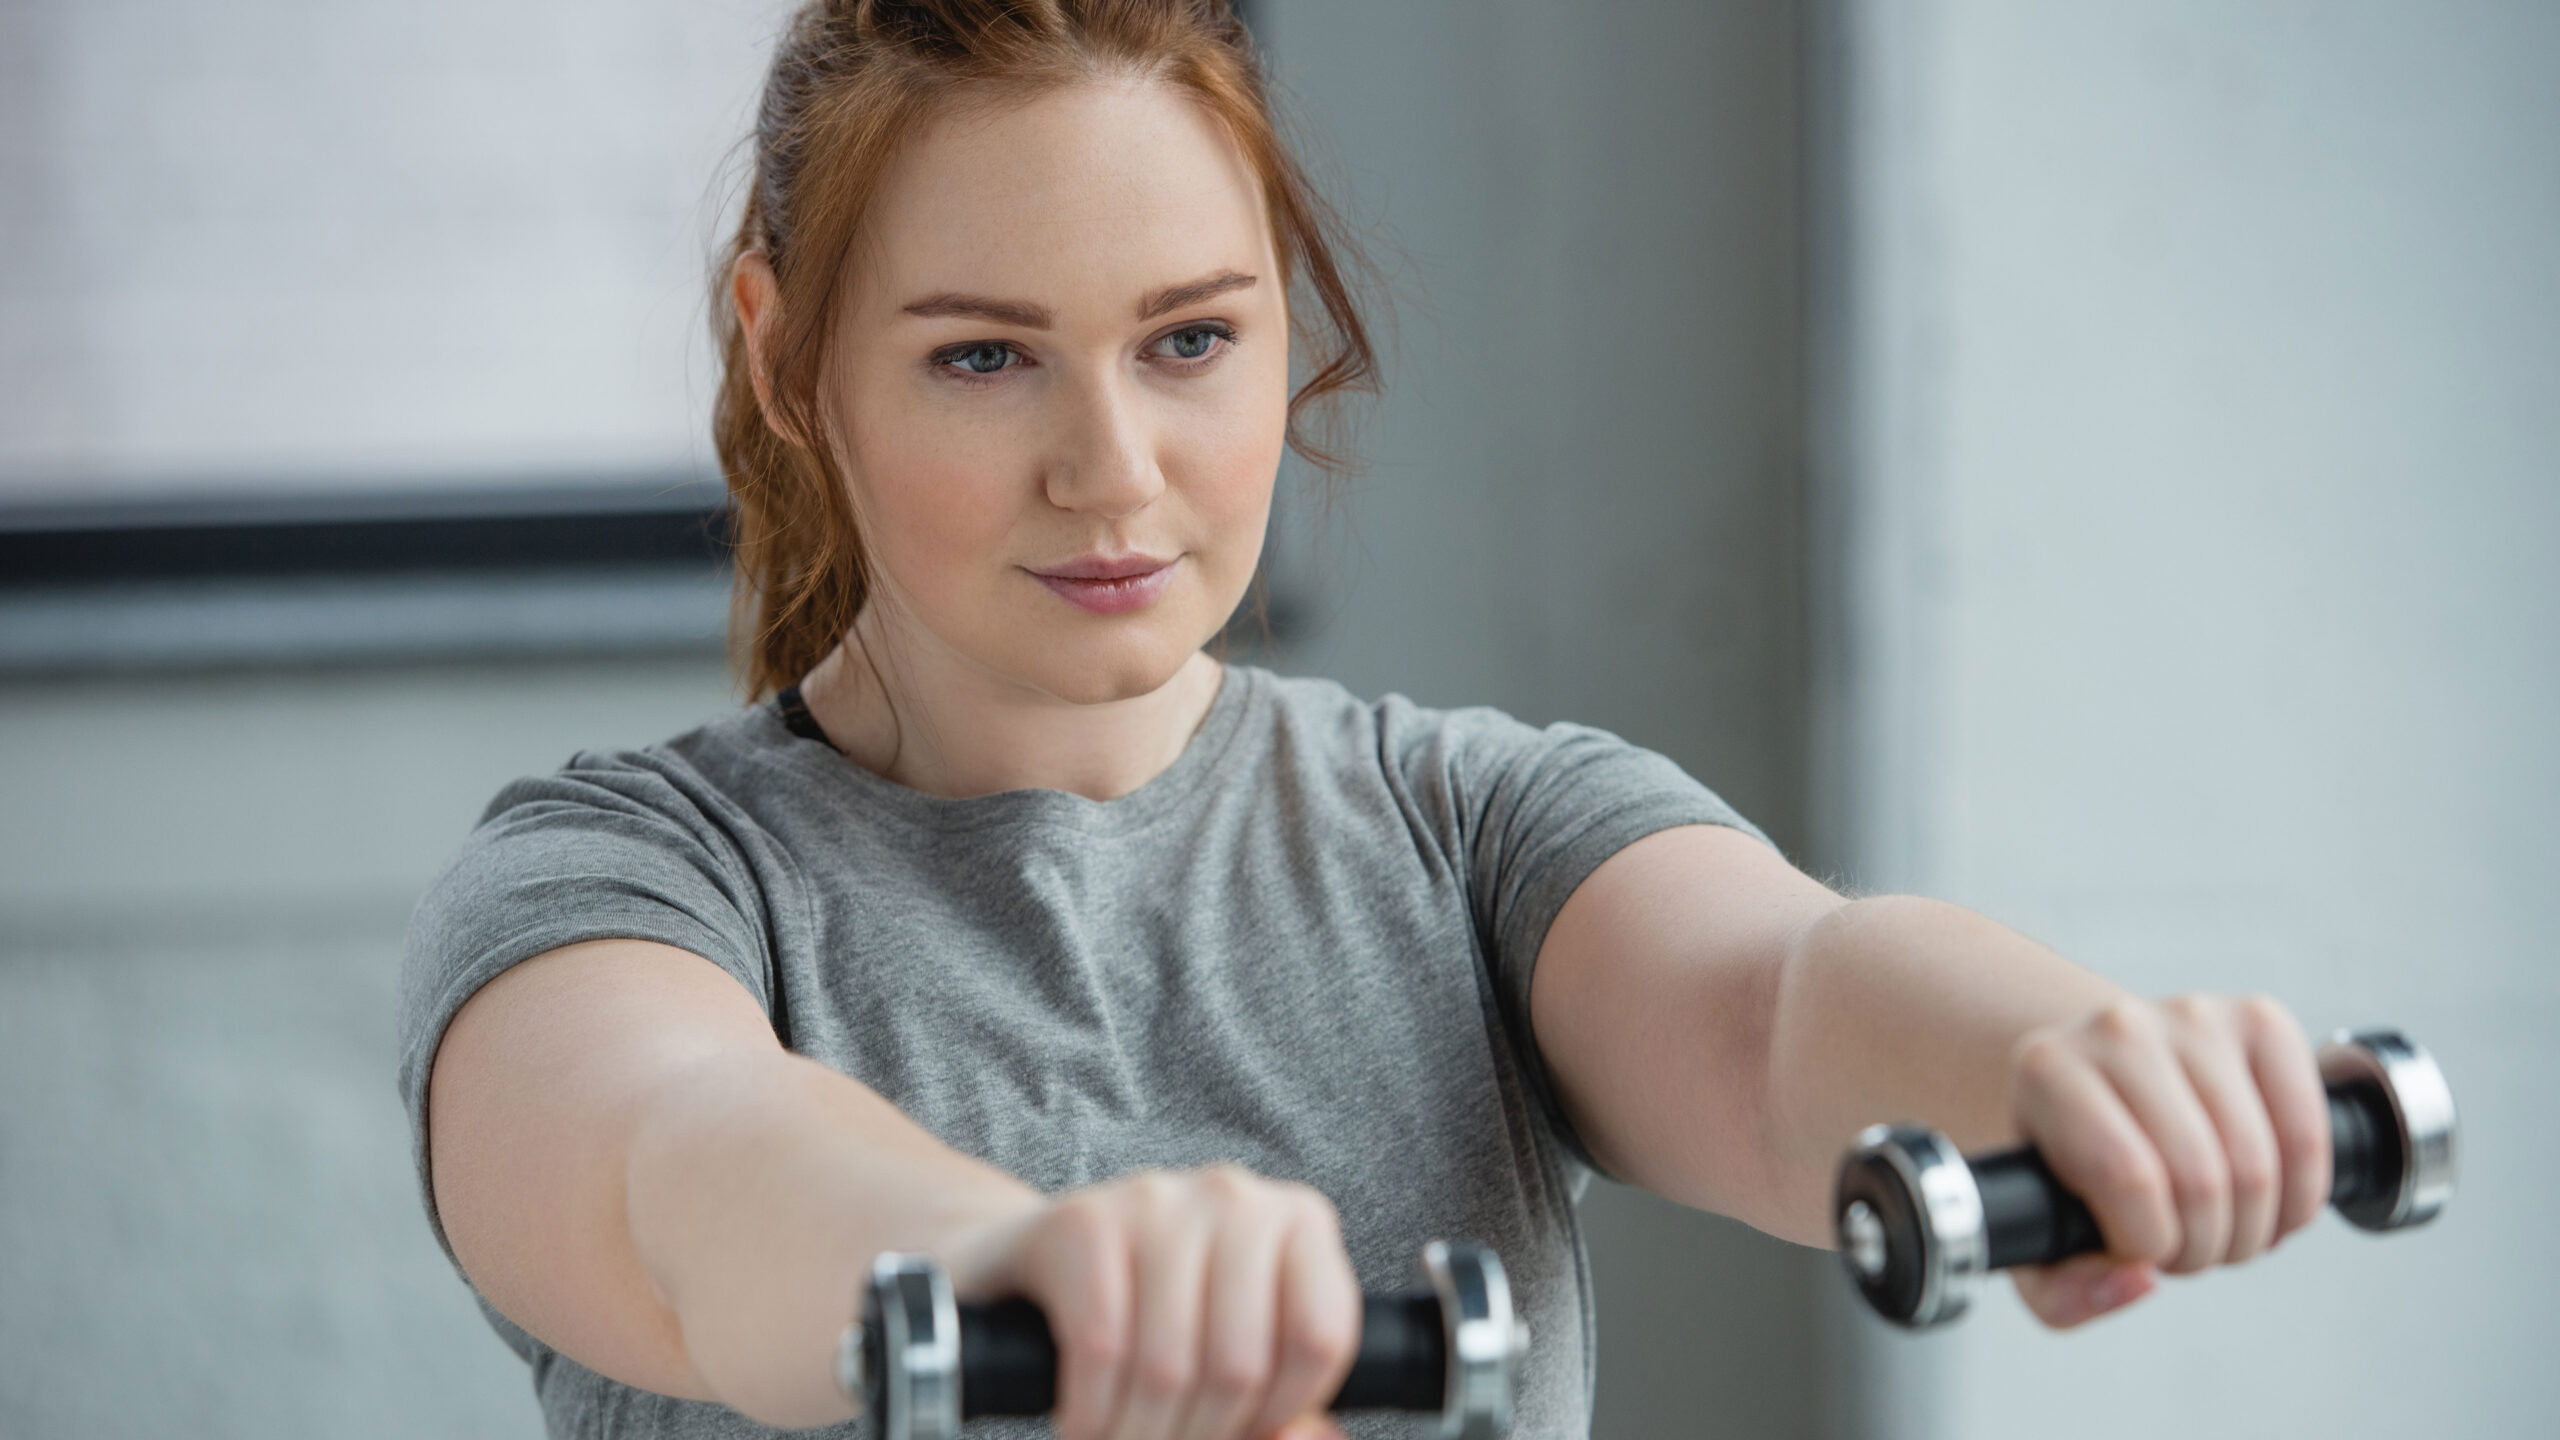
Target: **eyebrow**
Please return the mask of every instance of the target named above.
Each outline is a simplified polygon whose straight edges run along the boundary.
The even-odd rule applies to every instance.
[[[1010,300],[945,291],[903,306],[904,313],[923,318],[973,318],[1044,331],[1053,327],[1054,318],[1049,309],[1027,301]],[[1214,297],[1258,285],[1258,277],[1233,271],[1223,271],[1204,278],[1154,291],[1142,299],[1137,318],[1143,322]]]
[[[1150,320],[1184,307],[1196,304],[1217,296],[1256,285],[1259,277],[1232,271],[1223,271],[1208,277],[1154,292],[1142,301],[1137,315],[1140,321]]]
[[[904,313],[925,318],[978,318],[1029,329],[1046,330],[1053,326],[1052,312],[1036,304],[949,292],[945,292],[905,305]]]

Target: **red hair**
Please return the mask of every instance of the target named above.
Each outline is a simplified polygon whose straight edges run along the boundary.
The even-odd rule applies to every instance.
[[[1260,180],[1284,283],[1316,303],[1291,307],[1304,376],[1289,400],[1289,446],[1321,469],[1338,473],[1344,462],[1329,425],[1330,399],[1375,391],[1376,361],[1353,277],[1370,273],[1304,175],[1275,126],[1255,46],[1226,0],[810,0],[790,20],[765,86],[754,138],[754,171],[741,224],[714,277],[713,318],[724,371],[714,408],[714,441],[732,498],[736,573],[733,646],[751,696],[795,684],[843,639],[870,594],[866,556],[841,470],[827,445],[796,439],[829,435],[817,401],[826,340],[839,313],[845,260],[879,181],[900,146],[962,91],[1034,90],[1112,75],[1138,75],[1180,88],[1217,120]],[[730,278],[740,258],[760,255],[777,279],[778,303],[760,355],[768,393],[760,405]]]

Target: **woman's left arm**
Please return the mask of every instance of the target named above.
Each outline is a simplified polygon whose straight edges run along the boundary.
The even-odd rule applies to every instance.
[[[1829,1199],[1836,1163],[1862,1127],[1879,1120],[1919,1119],[1949,1133],[1966,1151],[2033,1139],[2061,1179],[2091,1203],[2110,1253],[2018,1275],[2022,1294],[2048,1324],[2071,1325],[2147,1293],[2152,1266],[2180,1273],[2249,1258],[2316,1216],[2330,1185],[2327,1112],[2311,1051],[2295,1021],[2271,1000],[2206,997],[2143,1002],[2013,931],[1955,906],[1906,896],[1845,900],[1742,831],[1704,825],[1665,831],[1632,845],[1596,869],[1560,910],[1539,953],[1531,990],[1532,1026],[1566,1112],[1596,1159],[1621,1179],[1802,1243],[1830,1245]]]

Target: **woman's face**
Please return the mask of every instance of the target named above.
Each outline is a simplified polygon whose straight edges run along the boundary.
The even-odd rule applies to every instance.
[[[1259,556],[1286,425],[1289,317],[1259,187],[1250,168],[1208,115],[1178,92],[1149,82],[1070,86],[1022,103],[955,113],[905,149],[878,191],[831,360],[827,400],[875,574],[874,614],[900,661],[956,662],[997,680],[1084,704],[1157,690],[1222,626],[1243,596]]]

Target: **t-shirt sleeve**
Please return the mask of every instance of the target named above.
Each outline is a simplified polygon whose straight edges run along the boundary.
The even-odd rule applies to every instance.
[[[653,756],[579,756],[557,775],[515,781],[494,798],[460,853],[435,880],[412,916],[402,970],[399,1010],[401,1094],[411,1122],[416,1163],[429,1217],[443,1242],[428,1166],[427,1083],[437,1048],[455,1014],[479,988],[513,965],[571,943],[613,938],[655,941],[702,956],[732,974],[770,1011],[767,910],[730,818],[673,763]]]
[[[1425,711],[1389,700],[1388,730],[1405,730],[1404,744],[1389,743],[1403,761],[1406,783],[1431,815],[1463,880],[1503,1026],[1526,1085],[1555,1136],[1578,1163],[1600,1170],[1566,1116],[1535,1040],[1530,1021],[1530,987],[1538,954],[1555,916],[1594,869],[1629,845],[1662,830],[1704,824],[1737,828],[1767,843],[1762,832],[1671,760],[1604,731],[1571,723],[1535,728],[1492,710]]]

